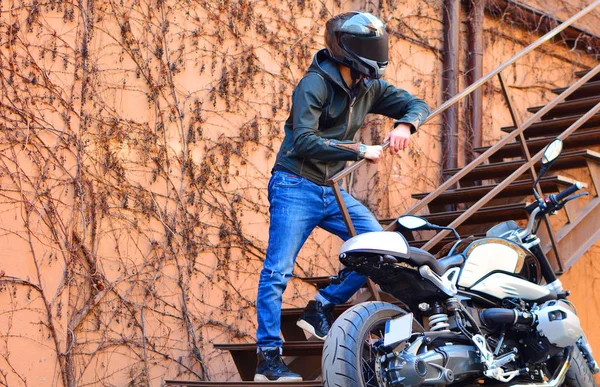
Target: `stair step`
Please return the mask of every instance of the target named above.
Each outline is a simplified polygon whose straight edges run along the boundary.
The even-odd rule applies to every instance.
[[[308,341],[284,341],[282,346],[283,356],[300,357],[296,361],[286,362],[291,370],[302,375],[305,380],[311,379],[310,375],[315,374],[318,370],[324,342],[322,341]],[[248,343],[244,344],[214,344],[214,348],[230,352],[242,380],[252,380],[256,369],[257,361],[257,348],[256,343]]]
[[[316,380],[312,381],[292,382],[256,382],[252,381],[232,382],[204,381],[194,381],[172,380],[164,380],[164,386],[175,386],[198,387],[209,387],[213,386],[224,387],[269,387],[274,386],[297,387],[323,387],[322,381]]]
[[[513,203],[515,204],[510,204],[486,207],[482,208],[465,221],[462,225],[491,223],[493,222],[497,223],[508,220],[528,219],[528,214],[525,209],[528,203]],[[429,215],[425,215],[425,218],[431,223],[444,226],[448,225],[467,210],[460,210],[458,211],[454,211],[435,213]]]
[[[283,356],[321,355],[323,345],[323,341],[288,341],[283,343]],[[256,350],[257,348],[255,343],[247,343],[229,344],[223,343],[225,344],[214,344],[214,348],[225,351],[243,353],[247,353],[251,355],[253,363],[256,361]]]
[[[557,117],[572,116],[576,113],[584,114],[588,111],[594,106],[600,102],[600,96],[595,96],[584,98],[567,101],[558,104],[552,109],[544,115],[542,119],[555,118]],[[527,111],[532,113],[536,113],[544,107],[543,105],[528,108]]]
[[[304,309],[305,308],[284,308],[281,313],[281,332],[283,337],[286,342],[296,341],[298,342],[307,340],[304,331],[296,325],[297,320],[299,319]],[[336,318],[353,305],[351,304],[342,304],[335,306],[333,313]],[[331,283],[330,277],[315,277],[320,279],[322,285],[325,287]]]
[[[580,78],[586,75],[590,70],[582,70],[575,72],[575,75]],[[596,81],[600,81],[600,73],[598,74],[597,74],[589,80],[592,82]]]
[[[314,286],[318,289],[322,289],[326,287],[330,284],[330,276],[317,276],[315,277],[297,277],[301,280]]]
[[[451,190],[445,192],[432,201],[429,205],[436,205],[453,204],[471,202],[475,202],[483,197],[498,185],[495,184],[488,185],[468,187]],[[496,198],[517,197],[532,195],[532,186],[533,182],[530,180],[520,180],[514,182],[503,190]],[[556,192],[564,188],[563,186],[572,185],[575,181],[566,177],[558,176],[545,176],[540,181],[544,193]],[[426,197],[429,193],[412,194],[413,198],[420,200]]]
[[[331,282],[331,276],[318,276],[314,277],[297,277],[307,283],[311,284],[315,286],[319,289],[322,289],[328,286]],[[418,240],[416,241],[409,241],[410,246],[419,247],[425,244],[429,240]],[[391,219],[390,222],[391,224]]]
[[[588,82],[581,86],[569,96],[566,100],[572,100],[587,97],[600,95],[600,81],[595,81],[593,82]],[[562,88],[557,88],[550,90],[556,94],[560,94],[569,88],[567,87],[560,87]]]
[[[487,180],[507,177],[516,170],[523,164],[522,160],[511,161],[492,163],[478,166],[465,176],[461,181],[466,181]],[[584,150],[565,152],[556,160],[552,166],[552,170],[556,172],[560,170],[585,167],[588,160],[600,162],[600,153],[585,149]],[[459,172],[460,168],[443,170],[444,175],[453,175]],[[527,171],[524,175],[530,175]],[[540,162],[535,165],[539,166]]]
[[[304,332],[301,328],[297,327],[296,322],[300,317],[305,308],[286,308],[282,310],[281,317],[281,323],[282,333],[284,338],[286,342],[291,341],[306,341],[304,334]],[[341,305],[336,305],[333,311],[335,319],[345,311],[355,305],[351,304],[343,304]],[[296,328],[303,337],[293,335],[295,336],[289,339],[285,332],[286,326],[289,331],[291,327]]]
[[[578,130],[563,141],[563,151],[579,149],[596,145],[600,145],[600,128],[580,132]],[[521,146],[520,142],[513,142],[506,145],[496,152],[490,159],[490,161],[499,161],[505,158],[523,157]],[[527,143],[530,154],[535,154],[541,150],[552,141],[556,138],[554,137],[548,137],[542,138],[528,140]],[[491,147],[474,148],[474,152],[483,153]]]
[[[540,121],[533,124],[523,132],[526,139],[538,137],[556,136],[560,134],[578,120],[582,116],[571,116],[567,117],[564,117]],[[600,113],[593,116],[575,132],[579,133],[587,130],[600,128]],[[517,129],[514,125],[509,127],[502,127],[501,130],[505,132],[511,132]]]
[[[491,206],[482,208],[465,221],[462,225],[492,223],[497,223],[508,220],[514,220],[527,219],[528,215],[525,208],[528,203],[514,203],[505,205]],[[444,226],[448,225],[466,211],[464,210],[457,211],[439,212],[421,216],[427,219],[430,223]]]
[[[431,254],[435,254],[443,247],[449,243],[452,243],[456,241],[456,239],[454,236],[452,236],[444,238],[434,246],[428,250]],[[429,243],[429,239],[425,239],[427,240],[419,240],[411,241],[410,240],[409,245],[413,247],[422,248],[428,241]],[[465,235],[462,237],[466,237],[469,235]],[[483,235],[478,235],[481,236]]]

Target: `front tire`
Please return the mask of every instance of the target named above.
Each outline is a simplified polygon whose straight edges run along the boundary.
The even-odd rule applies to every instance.
[[[378,387],[377,377],[375,369],[375,359],[377,354],[372,344],[383,337],[385,322],[400,315],[407,314],[404,310],[392,304],[384,302],[366,302],[354,306],[342,314],[335,322],[331,328],[325,341],[322,359],[322,366],[323,386],[328,387]]]
[[[567,372],[564,386],[569,387],[597,387],[595,380],[586,360],[577,346],[574,346],[572,356],[571,365]]]

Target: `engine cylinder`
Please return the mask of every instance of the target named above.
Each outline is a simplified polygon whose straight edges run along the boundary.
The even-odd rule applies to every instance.
[[[579,319],[575,312],[569,303],[563,300],[553,300],[542,304],[538,309],[533,311],[537,318],[537,330],[540,335],[546,337],[550,343],[560,348],[564,348],[575,344],[578,339],[582,336],[583,332]]]

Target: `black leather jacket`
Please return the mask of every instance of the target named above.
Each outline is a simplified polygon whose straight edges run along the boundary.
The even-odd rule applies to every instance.
[[[380,114],[397,119],[397,123],[407,123],[411,125],[413,133],[429,114],[429,109],[424,101],[401,89],[396,88],[383,80],[363,79],[352,91],[347,87],[335,63],[328,58],[324,49],[316,54],[310,67],[295,89],[292,96],[292,109],[284,127],[285,137],[276,159],[276,164],[319,185],[326,185],[329,179],[344,168],[347,161],[359,159],[358,144],[352,141],[368,113]]]

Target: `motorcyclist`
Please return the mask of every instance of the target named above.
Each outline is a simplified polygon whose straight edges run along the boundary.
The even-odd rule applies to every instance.
[[[388,36],[384,24],[372,14],[361,12],[349,12],[335,16],[327,22],[325,34],[326,49],[317,52],[310,67],[293,92],[291,113],[285,124],[285,137],[279,151],[268,187],[270,210],[269,242],[263,268],[260,275],[257,300],[257,333],[258,363],[254,381],[301,381],[301,376],[290,371],[281,358],[282,341],[280,334],[282,295],[290,278],[297,254],[311,232],[318,226],[346,240],[350,237],[328,180],[345,167],[347,161],[366,159],[376,164],[382,156],[382,146],[357,143],[353,139],[368,113],[380,114],[397,119],[395,127],[385,138],[389,143],[392,155],[408,147],[410,134],[415,132],[428,115],[429,110],[425,102],[404,90],[396,88],[382,79],[388,62]],[[366,278],[356,273],[350,273],[340,283],[331,285],[319,291],[314,300],[310,301],[298,322],[299,326],[320,339],[325,339],[332,321],[331,311],[334,305],[346,302],[364,283]],[[357,233],[381,230],[381,226],[369,210],[343,190],[344,200]]]

